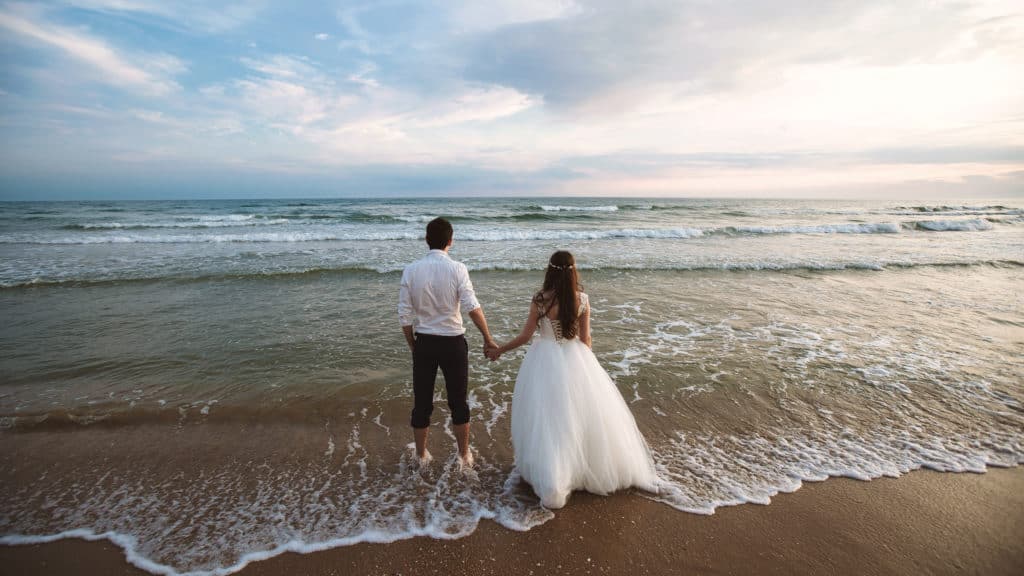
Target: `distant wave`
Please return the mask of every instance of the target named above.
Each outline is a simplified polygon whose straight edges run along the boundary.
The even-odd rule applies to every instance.
[[[890,216],[931,216],[945,218],[958,216],[980,218],[1003,224],[1016,223],[1012,218],[1024,216],[1024,210],[1003,205],[979,205],[904,206],[856,209],[817,208],[781,209],[757,205],[738,208],[730,205],[716,206],[645,203],[626,203],[591,205],[553,204],[529,204],[521,206],[477,206],[460,213],[418,213],[416,207],[388,209],[320,206],[316,204],[298,203],[276,207],[256,205],[242,205],[262,209],[252,213],[245,211],[227,214],[168,214],[153,218],[150,212],[119,216],[117,221],[106,220],[61,222],[49,216],[35,216],[25,212],[18,220],[26,222],[41,218],[51,221],[57,229],[100,234],[111,231],[258,228],[269,226],[321,227],[336,225],[390,225],[394,227],[419,227],[439,215],[458,223],[487,225],[499,223],[564,222],[568,223],[597,222],[611,223],[624,219],[640,223],[644,221],[643,212],[658,211],[658,221],[668,224],[672,213],[676,214],[678,227],[693,227],[687,220],[693,213],[705,217],[740,219],[737,225],[702,229],[704,234],[857,233],[893,233],[894,223],[853,223],[790,225],[772,224],[772,217],[780,215],[815,219],[823,215],[841,215],[868,220]],[[943,229],[941,224],[914,225],[902,222],[903,229],[925,231],[966,231],[987,230],[984,224],[955,224]],[[764,219],[765,226],[756,225],[757,219]]]
[[[489,227],[481,226],[462,228],[458,238],[463,241],[597,240],[608,239],[689,239],[711,236],[806,234],[899,234],[902,230],[924,232],[963,232],[992,230],[993,226],[989,220],[976,218],[953,220],[919,220],[903,222],[854,223],[774,226],[730,226],[705,228],[679,227],[656,228],[568,229]],[[210,234],[134,234],[129,231],[148,228],[148,226],[119,228],[108,223],[107,234],[45,237],[38,234],[0,235],[0,243],[55,244],[188,243],[222,243],[226,242],[279,243],[342,241],[386,241],[419,240],[423,237],[421,231],[402,228],[381,229],[368,226],[335,230],[325,226],[317,230]],[[202,223],[182,227],[205,227]],[[1014,221],[1005,220],[1000,223],[1013,225]],[[236,226],[249,221],[235,221]],[[129,232],[122,234],[109,234],[118,231]],[[269,219],[267,223],[282,224]]]
[[[1024,223],[1024,216],[1004,216],[989,216],[984,219],[990,222],[1003,225],[1018,225]]]
[[[901,210],[905,210],[922,213],[960,212],[967,211],[967,212],[990,211],[1002,211],[1015,210],[1011,207],[1003,205],[983,205],[979,206],[957,205],[938,205],[936,206],[898,206],[894,209]]]
[[[989,230],[993,228],[992,224],[987,220],[983,219],[971,219],[967,220],[931,220],[915,221],[910,224],[914,229],[928,231],[982,231]]]
[[[1011,268],[1024,267],[1024,261],[1014,260],[949,261],[911,262],[878,260],[823,263],[791,262],[724,262],[717,264],[640,265],[630,266],[580,265],[581,269],[593,272],[635,271],[640,272],[758,272],[815,271],[883,271],[889,269],[965,267],[982,267]],[[285,270],[196,274],[192,275],[144,275],[120,277],[51,279],[39,278],[27,280],[0,281],[0,289],[11,289],[45,287],[78,287],[159,282],[194,282],[246,280],[259,280],[310,277],[325,275],[368,274],[394,274],[402,271],[403,266],[397,264],[378,266],[354,264],[340,267],[316,267]],[[538,272],[544,268],[534,265],[520,265],[509,263],[471,264],[467,267],[473,272]]]
[[[341,214],[319,214],[293,213],[254,215],[244,218],[202,219],[182,219],[171,221],[105,222],[66,223],[58,228],[64,230],[99,232],[115,230],[180,229],[201,229],[292,225],[371,224],[399,225],[410,224],[425,224],[439,215],[391,215],[362,212]],[[450,221],[466,223],[556,221],[580,221],[600,218],[595,212],[585,211],[562,213],[538,211],[489,215],[441,215]]]
[[[326,241],[379,241],[422,240],[422,232],[401,230],[377,231],[369,229],[364,230],[337,232],[264,232],[244,234],[147,235],[116,235],[43,238],[19,238],[15,236],[0,236],[0,243],[59,244],[177,243],[208,243],[241,242],[265,243],[278,242],[286,243]],[[592,240],[616,238],[694,238],[703,235],[702,230],[690,228],[638,229],[584,230],[552,230],[516,228],[508,229],[488,229],[466,230],[459,234],[460,241],[562,240]]]
[[[900,232],[900,225],[895,223],[851,223],[847,224],[810,225],[798,226],[733,226],[715,229],[715,232],[731,234],[870,234],[895,234]]]
[[[320,215],[319,218],[326,219],[335,219],[344,222],[350,222],[374,224],[393,224],[415,222],[427,222],[430,220],[420,220],[421,217],[407,217],[386,215],[363,212],[357,212],[349,214],[340,214],[335,216],[329,215]]]
[[[144,222],[132,223],[106,222],[63,225],[60,229],[69,230],[92,231],[127,230],[165,229],[201,229],[244,226],[258,226],[291,224],[292,220],[285,218],[257,220],[253,219],[171,222]]]
[[[564,212],[585,211],[608,212],[619,211],[619,205],[584,206],[550,205],[540,205],[535,207],[529,207],[534,209],[538,208],[541,210],[549,212]]]

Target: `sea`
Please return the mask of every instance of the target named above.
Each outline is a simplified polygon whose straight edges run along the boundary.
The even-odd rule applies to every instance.
[[[524,348],[491,363],[481,354],[482,338],[469,324],[473,470],[459,468],[441,384],[436,389],[430,467],[418,469],[410,445],[411,363],[396,313],[400,271],[425,253],[424,224],[438,215],[450,218],[455,230],[451,256],[466,264],[494,335],[502,342],[518,333],[552,251],[572,250],[592,306],[593,351],[614,380],[651,447],[661,481],[659,490],[610,497],[652,499],[685,514],[711,514],[724,505],[768,504],[774,495],[837,476],[867,480],[922,469],[972,473],[1024,463],[1024,199],[958,201],[548,198],[229,200],[225,201],[0,202],[0,544],[14,545],[72,537],[110,540],[137,566],[157,574],[226,574],[276,554],[417,537],[461,538],[486,521],[524,532],[553,518],[515,471],[509,428],[512,393]]]

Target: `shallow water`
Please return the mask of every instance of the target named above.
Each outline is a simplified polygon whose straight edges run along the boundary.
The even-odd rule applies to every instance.
[[[513,472],[508,425],[513,382],[523,349],[491,364],[475,351],[471,358],[472,430],[478,465],[469,475],[458,471],[439,385],[432,447],[438,461],[425,473],[414,470],[408,449],[411,370],[395,314],[399,269],[424,251],[418,239],[425,214],[459,213],[453,256],[467,262],[494,332],[501,339],[516,334],[549,252],[560,246],[576,252],[594,311],[594,352],[616,381],[652,448],[664,483],[659,494],[643,494],[685,511],[709,514],[720,505],[767,501],[773,494],[836,474],[866,479],[922,468],[975,472],[1024,462],[1024,283],[1024,226],[1013,202],[951,205],[795,202],[605,201],[530,200],[447,202],[302,202],[43,204],[3,205],[0,232],[0,310],[0,418],[0,530],[7,544],[77,530],[114,539],[136,563],[153,571],[232,571],[246,561],[275,553],[416,536],[456,537],[470,533],[482,517],[526,530],[552,517]],[[403,240],[302,240],[299,233],[399,237]],[[292,234],[270,241],[254,234]]]

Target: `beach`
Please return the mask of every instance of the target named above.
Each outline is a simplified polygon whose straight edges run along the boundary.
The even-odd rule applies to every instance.
[[[182,576],[487,574],[977,575],[1024,575],[1024,74],[1024,1],[931,2],[407,1],[320,2],[99,0],[0,1],[0,517],[0,573]]]
[[[458,540],[418,538],[387,544],[363,544],[307,554],[285,554],[249,565],[238,573],[246,576],[290,574],[330,575],[337,574],[651,574],[964,574],[1017,575],[1024,562],[1024,470],[992,469],[985,474],[944,474],[927,471],[913,472],[899,478],[864,482],[842,478],[809,484],[795,493],[778,495],[769,506],[747,505],[719,509],[713,516],[681,515],[664,506],[627,494],[599,497],[580,494],[550,522],[527,533],[513,532],[486,521],[472,535]],[[67,539],[48,544],[0,548],[0,561],[6,574],[147,574],[126,563],[121,549],[108,543]]]
[[[405,573],[412,552],[485,570],[540,570],[569,553],[573,569],[623,573],[627,561],[653,574],[674,568],[761,574],[753,562],[772,562],[777,573],[854,573],[863,565],[878,573],[997,573],[1020,558],[1020,463],[1024,462],[1024,258],[1024,210],[1013,199],[953,202],[603,199],[321,200],[15,203],[0,206],[0,503],[0,549],[12,566],[81,558],[115,572],[131,565],[156,574],[224,574],[249,571],[310,572],[355,564],[359,573]],[[491,363],[483,357],[481,335],[470,330],[470,409],[475,468],[465,474],[457,464],[442,386],[437,386],[429,468],[418,469],[410,447],[411,367],[395,310],[401,269],[426,252],[422,226],[438,213],[451,216],[456,232],[451,256],[466,263],[495,338],[505,341],[518,332],[547,258],[557,248],[573,250],[591,303],[594,354],[612,377],[650,447],[660,481],[658,493],[619,494],[605,499],[576,493],[565,510],[548,511],[517,475],[509,430],[513,391],[524,348]],[[103,538],[89,544],[69,537]]]

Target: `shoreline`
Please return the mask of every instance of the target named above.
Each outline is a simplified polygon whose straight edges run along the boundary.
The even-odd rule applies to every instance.
[[[490,521],[481,521],[474,534],[454,541],[421,537],[384,544],[363,543],[304,554],[286,553],[248,565],[237,573],[246,576],[289,574],[629,574],[716,573],[741,574],[1016,574],[1024,564],[1024,467],[988,469],[985,474],[914,471],[897,478],[880,478],[867,482],[845,478],[831,478],[822,482],[806,482],[797,492],[777,494],[767,506],[752,504],[724,507],[711,516],[692,515],[633,494],[617,494],[605,498],[578,492],[550,521],[527,532],[515,532]],[[45,544],[0,546],[0,563],[5,574],[150,574],[129,564],[120,548],[106,540],[65,539]]]

